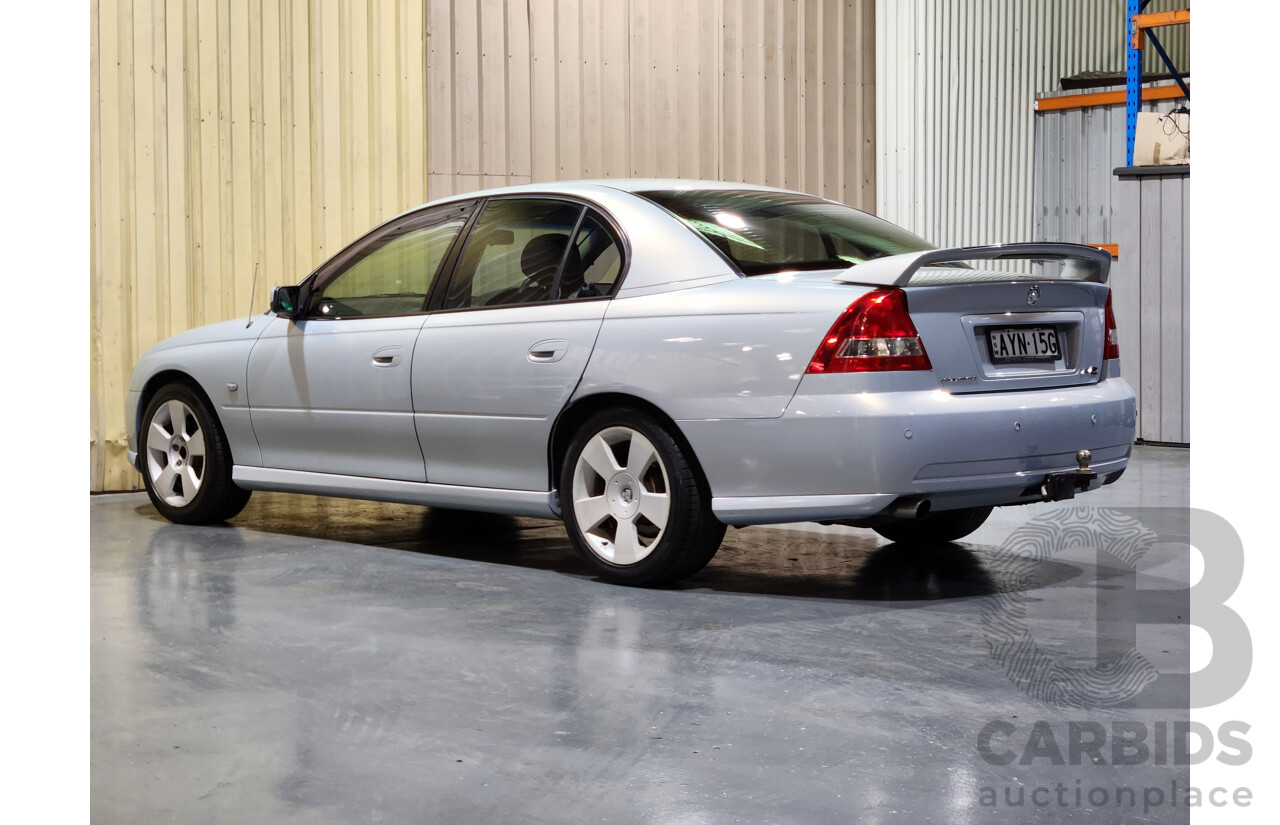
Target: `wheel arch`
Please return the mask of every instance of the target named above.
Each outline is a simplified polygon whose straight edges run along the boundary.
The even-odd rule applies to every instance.
[[[675,420],[655,404],[640,397],[615,391],[588,395],[571,401],[561,412],[553,425],[548,446],[548,468],[549,488],[556,491],[559,481],[559,471],[570,443],[581,425],[591,416],[603,410],[613,408],[630,408],[646,413],[663,425],[678,443],[693,467],[705,493],[709,495],[709,489],[705,474],[691,444]],[[556,501],[557,513],[560,507]]]
[[[209,413],[215,420],[219,428],[225,429],[218,415],[216,406],[198,380],[188,373],[178,369],[163,369],[148,378],[139,394],[139,401],[135,412],[134,431],[140,455],[142,451],[142,419],[154,395],[163,387],[172,383],[182,383],[197,393]]]

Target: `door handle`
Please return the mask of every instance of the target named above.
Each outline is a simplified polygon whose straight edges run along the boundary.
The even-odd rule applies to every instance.
[[[372,366],[385,368],[397,366],[402,360],[404,351],[403,347],[397,346],[383,347],[373,353],[372,362]]]
[[[535,363],[552,363],[560,361],[567,354],[568,342],[562,339],[553,339],[539,342],[530,347],[528,354],[528,361]]]

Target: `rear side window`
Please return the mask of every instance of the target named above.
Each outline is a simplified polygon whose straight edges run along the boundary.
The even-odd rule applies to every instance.
[[[487,203],[467,239],[445,299],[445,308],[487,307],[551,301],[555,299],[560,268],[584,207],[570,202],[545,199],[494,199]]]
[[[589,209],[579,229],[574,247],[566,261],[559,288],[559,300],[569,300],[608,296],[615,290],[622,267],[622,255],[620,246],[602,218]]]
[[[748,190],[657,190],[638,193],[675,214],[712,244],[745,275],[770,274],[784,271],[845,268],[880,257],[934,248],[923,239],[895,225],[845,205],[805,195],[791,193]]]
[[[445,309],[492,307],[556,301],[580,300],[611,296],[616,288],[624,264],[621,245],[603,217],[582,205],[561,200],[530,198],[502,198],[488,201],[466,240],[443,304]]]

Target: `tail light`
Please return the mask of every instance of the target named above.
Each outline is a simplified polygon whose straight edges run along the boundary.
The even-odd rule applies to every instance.
[[[1119,340],[1116,322],[1113,310],[1111,293],[1108,292],[1105,309],[1104,360],[1116,359],[1120,357],[1118,345]]]
[[[916,329],[908,313],[906,293],[898,288],[880,288],[862,295],[843,312],[829,331],[813,357],[806,372],[810,374],[910,370],[928,370],[932,367]]]

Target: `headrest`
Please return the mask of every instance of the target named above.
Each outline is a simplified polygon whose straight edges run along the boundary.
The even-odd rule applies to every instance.
[[[525,247],[521,256],[521,269],[527,278],[545,270],[557,267],[568,243],[568,235],[559,233],[547,233],[534,237]],[[577,272],[581,267],[580,255],[575,247],[571,247],[569,258],[566,265],[566,271],[572,273]]]

